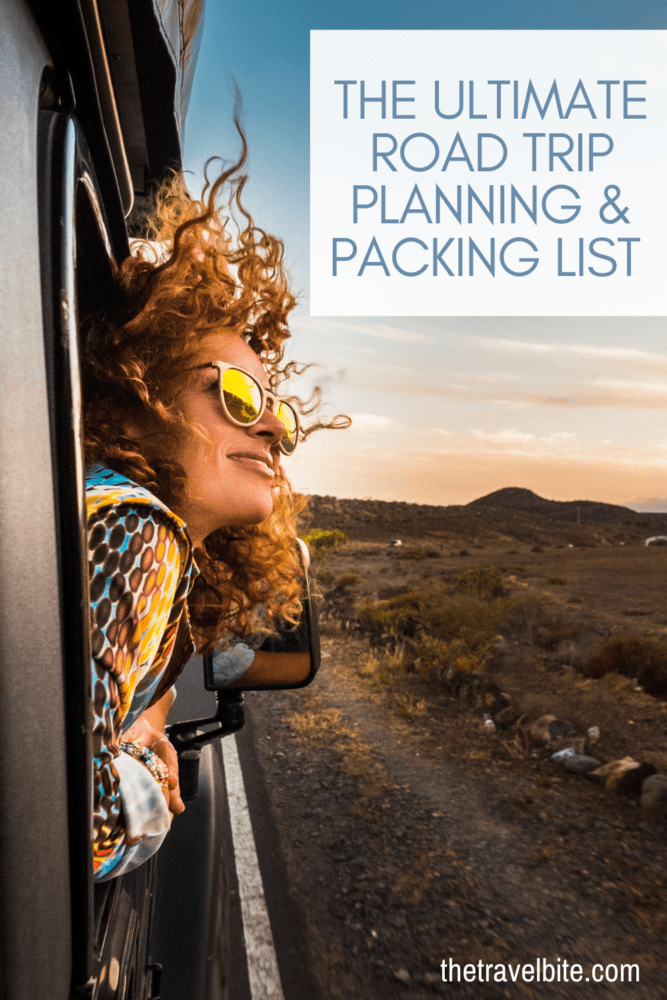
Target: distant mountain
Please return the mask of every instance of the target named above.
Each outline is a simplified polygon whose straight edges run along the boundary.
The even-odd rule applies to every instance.
[[[667,498],[649,498],[636,501],[628,505],[629,508],[638,513],[667,513]]]
[[[667,513],[639,513],[627,507],[584,500],[566,502],[547,500],[527,489],[513,487],[499,490],[465,505],[436,506],[374,500],[341,499],[330,496],[310,496],[300,519],[302,534],[313,528],[339,528],[351,538],[386,542],[392,539],[430,536],[436,545],[443,544],[455,549],[516,541],[524,543],[547,545],[636,544],[649,535],[667,534]]]
[[[624,522],[635,513],[631,508],[618,505],[583,500],[569,501],[556,501],[543,498],[526,488],[509,487],[498,490],[466,505],[473,508],[484,507],[520,511],[544,515],[562,520],[584,523]]]

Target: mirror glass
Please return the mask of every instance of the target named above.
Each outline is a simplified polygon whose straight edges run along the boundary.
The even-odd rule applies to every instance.
[[[247,644],[242,641],[220,654],[204,656],[204,683],[207,690],[227,690],[290,689],[304,686],[312,681],[320,666],[320,645],[316,604],[311,593],[308,549],[302,541],[298,538],[303,574],[302,615],[297,625],[276,622],[276,633],[265,637],[261,645],[255,649],[251,637]]]

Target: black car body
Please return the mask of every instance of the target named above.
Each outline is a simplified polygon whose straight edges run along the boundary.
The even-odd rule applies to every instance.
[[[133,207],[142,208],[152,182],[180,165],[182,128],[202,26],[203,0],[3,0],[0,10],[0,159],[0,272],[3,290],[0,317],[0,682],[0,996],[5,1000],[64,1000],[69,997],[147,999],[153,997],[214,1000],[226,996],[226,896],[220,832],[224,785],[219,742],[201,746],[196,727],[173,729],[185,758],[200,758],[198,794],[154,858],[131,874],[94,887],[91,854],[92,781],[90,737],[90,660],[78,366],[78,316],[98,310],[115,295],[114,267],[128,253]],[[218,735],[239,727],[241,695],[218,710]]]

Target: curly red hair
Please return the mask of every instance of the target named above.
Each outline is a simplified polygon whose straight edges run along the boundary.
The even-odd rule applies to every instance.
[[[166,504],[175,505],[188,493],[184,469],[169,457],[168,441],[186,425],[177,403],[201,337],[213,331],[241,335],[261,358],[273,387],[295,366],[281,367],[285,341],[290,335],[286,319],[296,303],[283,270],[283,242],[257,227],[240,202],[247,177],[239,173],[248,155],[242,132],[243,153],[238,162],[205,186],[199,200],[190,195],[180,174],[161,185],[144,229],[144,238],[133,243],[133,254],[121,264],[118,277],[119,301],[117,308],[90,322],[82,354],[86,461],[104,463],[153,491]],[[282,472],[278,475],[272,516],[260,525],[219,529],[209,536],[196,554],[201,571],[188,602],[200,652],[208,652],[231,630],[243,636],[256,627],[256,606],[263,604],[268,620],[278,615],[294,621],[300,610],[295,517],[306,501],[293,493]]]

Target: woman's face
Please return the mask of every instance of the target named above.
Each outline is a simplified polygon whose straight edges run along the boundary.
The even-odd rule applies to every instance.
[[[272,514],[274,479],[279,460],[278,444],[283,432],[283,425],[274,415],[268,403],[260,420],[250,428],[237,427],[227,420],[220,401],[218,386],[219,372],[212,367],[196,367],[179,399],[180,410],[190,423],[198,425],[205,432],[206,440],[191,431],[186,431],[172,454],[185,470],[189,486],[189,496],[175,510],[185,521],[194,544],[199,545],[208,534],[220,527],[260,523]],[[215,360],[238,365],[252,374],[265,388],[269,388],[267,376],[257,355],[239,336],[222,333],[204,337],[192,365],[204,366]]]

